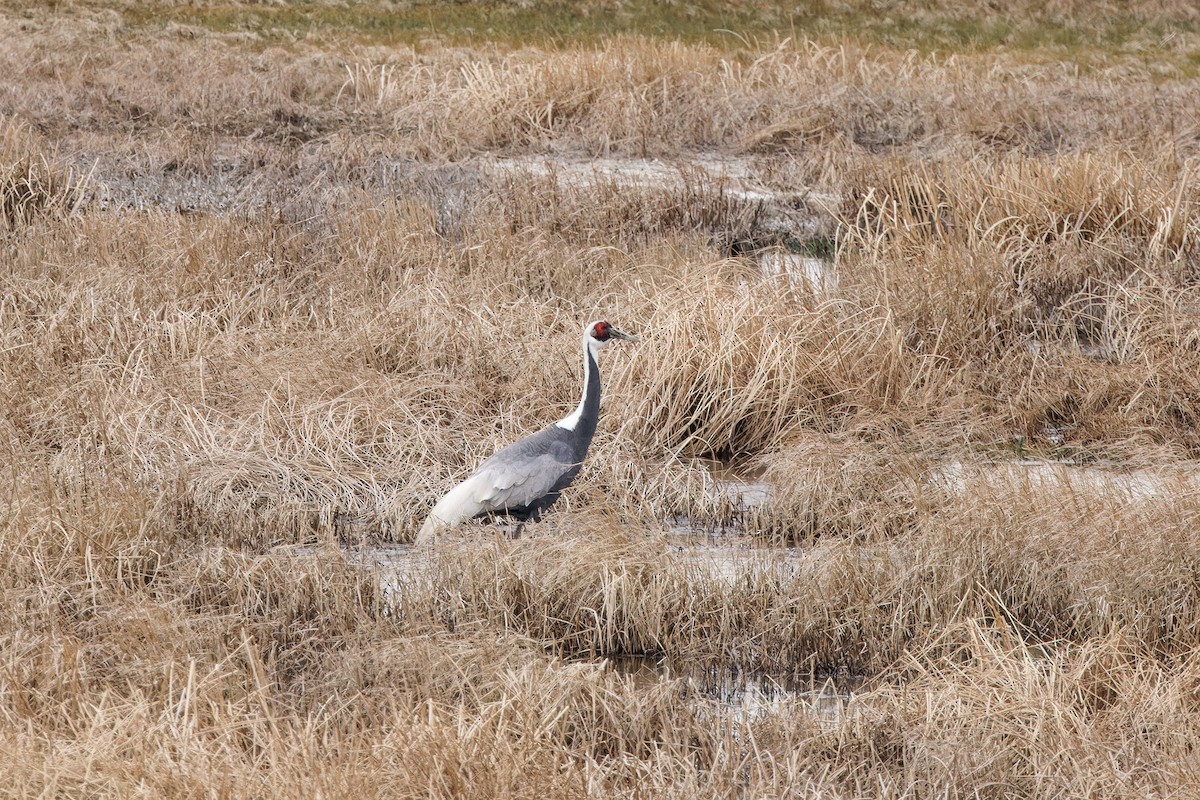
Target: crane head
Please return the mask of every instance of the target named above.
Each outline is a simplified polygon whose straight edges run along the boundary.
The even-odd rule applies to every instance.
[[[640,341],[637,337],[621,331],[604,320],[591,323],[586,327],[586,337],[590,345],[598,349],[607,345],[614,339],[622,339],[636,343]]]

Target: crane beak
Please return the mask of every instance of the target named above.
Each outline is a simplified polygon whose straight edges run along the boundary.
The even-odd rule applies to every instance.
[[[640,338],[626,333],[610,326],[609,331],[608,330],[610,336],[632,342],[637,343],[641,341]]]

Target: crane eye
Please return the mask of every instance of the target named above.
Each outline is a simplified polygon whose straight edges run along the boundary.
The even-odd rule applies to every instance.
[[[606,322],[599,322],[593,326],[592,336],[599,341],[606,341],[610,338],[609,329],[611,326]]]

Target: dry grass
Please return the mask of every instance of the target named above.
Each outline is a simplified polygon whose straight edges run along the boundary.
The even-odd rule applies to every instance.
[[[557,48],[402,48],[309,39],[269,48],[236,33],[142,27],[87,7],[37,11],[0,33],[0,319],[0,642],[0,766],[15,796],[737,797],[1157,796],[1194,793],[1198,662],[1197,422],[1200,417],[1196,83],[1178,64],[1111,53],[1082,70],[1045,52],[927,55],[796,40],[722,47],[629,37]],[[364,570],[380,543],[408,541],[437,495],[492,450],[574,407],[579,325],[602,315],[643,336],[643,344],[604,354],[605,414],[584,475],[547,520],[516,542],[478,525],[430,554]],[[802,693],[731,710],[688,674],[798,679],[826,673],[867,679],[864,689],[834,718]],[[762,250],[831,254],[837,280],[820,289],[759,268]],[[704,459],[731,463],[765,500],[746,506]],[[677,517],[723,532],[699,547],[669,527]],[[637,677],[618,667],[630,655],[663,662],[663,674]],[[1091,468],[1013,464],[1028,456],[1091,463]]]

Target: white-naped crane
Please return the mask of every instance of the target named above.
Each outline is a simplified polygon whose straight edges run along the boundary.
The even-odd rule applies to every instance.
[[[605,321],[595,321],[586,326],[583,337],[584,379],[581,400],[573,412],[537,432],[503,448],[484,461],[475,472],[444,495],[434,507],[417,536],[416,546],[432,546],[439,531],[454,527],[471,518],[505,516],[523,523],[529,520],[536,522],[578,475],[597,427],[600,405],[600,377],[597,358],[599,351],[616,339],[638,342],[638,338],[621,331]]]

